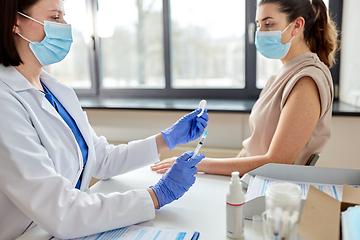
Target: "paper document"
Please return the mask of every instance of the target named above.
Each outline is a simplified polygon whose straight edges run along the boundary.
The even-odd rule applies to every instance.
[[[268,184],[274,182],[278,183],[289,182],[294,183],[300,186],[301,190],[301,195],[302,199],[306,199],[307,194],[310,186],[311,185],[326,193],[336,199],[340,201],[342,200],[342,191],[343,185],[325,184],[302,182],[289,181],[267,178],[260,176],[256,175],[256,176],[251,178],[245,199],[245,201],[249,201],[257,197],[261,196],[265,196],[265,194]],[[354,187],[360,188],[360,185],[355,185]]]
[[[115,240],[119,239],[124,240],[191,240],[195,240],[199,237],[199,233],[194,231],[182,231],[174,229],[160,228],[143,226],[133,225],[131,226],[125,227],[105,232],[84,237],[76,238],[71,240],[84,240],[82,239],[91,240]],[[52,238],[52,240],[57,240],[57,238]]]

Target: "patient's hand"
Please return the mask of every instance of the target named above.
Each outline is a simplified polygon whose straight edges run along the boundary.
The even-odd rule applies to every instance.
[[[162,174],[166,172],[173,164],[175,161],[177,157],[175,155],[174,157],[168,158],[161,161],[157,163],[153,166],[151,166],[151,169],[156,172]]]

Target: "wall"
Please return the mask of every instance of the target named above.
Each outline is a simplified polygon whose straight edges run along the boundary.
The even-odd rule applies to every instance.
[[[126,110],[87,110],[89,120],[97,134],[105,136],[110,142],[117,143],[125,143],[129,141],[148,137],[159,132],[172,124],[186,112],[170,111],[148,111]],[[326,167],[351,168],[360,169],[360,117],[344,117],[334,116],[332,123],[333,131],[332,136],[320,157],[317,166]],[[250,131],[248,125],[248,114],[232,113],[213,113],[209,113],[210,119],[208,129],[208,137],[202,151],[206,156],[213,157],[234,157],[240,150],[242,141],[250,135]],[[162,158],[179,155],[181,152],[194,149],[196,142],[192,142],[163,153]]]
[[[340,83],[340,100],[355,106],[360,106],[360,59],[359,57],[360,53],[359,42],[360,38],[360,34],[358,22],[358,18],[360,11],[360,0],[344,0],[342,29],[341,56]]]

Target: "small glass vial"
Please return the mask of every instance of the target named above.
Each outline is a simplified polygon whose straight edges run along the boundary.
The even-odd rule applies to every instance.
[[[228,237],[236,239],[244,237],[244,222],[243,207],[245,198],[244,197],[244,193],[242,189],[242,185],[240,181],[239,172],[235,171],[236,172],[232,172],[231,179],[229,186],[229,191],[226,197],[226,231]]]

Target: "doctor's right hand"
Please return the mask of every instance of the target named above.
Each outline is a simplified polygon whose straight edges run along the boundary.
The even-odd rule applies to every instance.
[[[207,126],[209,118],[206,108],[200,117],[197,116],[203,111],[199,108],[181,118],[175,123],[170,127],[160,132],[161,133],[168,146],[170,150],[174,148],[179,144],[185,144],[198,138],[203,134],[204,130]]]
[[[194,151],[187,151],[175,160],[175,162],[172,166],[162,177],[156,185],[150,187],[155,193],[159,203],[159,207],[158,209],[165,205],[170,203],[175,200],[179,199],[193,185],[196,179],[195,175],[197,171],[196,165],[205,157],[203,154],[198,154],[193,157]]]

